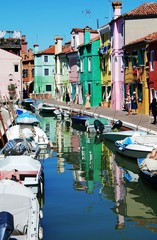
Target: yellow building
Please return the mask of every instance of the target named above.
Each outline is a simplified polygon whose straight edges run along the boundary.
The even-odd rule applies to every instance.
[[[99,49],[100,61],[102,86],[102,106],[105,107],[111,107],[111,41],[110,32],[110,28],[109,24],[103,26],[99,29],[100,37],[100,47]]]
[[[124,79],[124,93],[126,98],[126,93],[130,92],[131,97],[134,91],[135,91],[138,98],[138,108],[137,112],[141,114],[145,114],[148,115],[149,113],[149,90],[147,78],[148,72],[148,62],[146,52],[146,42],[143,37],[140,39],[135,41],[128,44],[124,46],[124,74],[125,72]]]

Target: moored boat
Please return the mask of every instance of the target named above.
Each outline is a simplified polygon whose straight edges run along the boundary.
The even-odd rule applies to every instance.
[[[29,187],[35,195],[42,192],[43,186],[43,180],[44,182],[43,175],[44,177],[43,167],[41,163],[37,160],[34,159],[29,156],[7,156],[7,157],[0,160],[0,180],[5,179],[12,179],[16,181],[21,183],[27,187]]]
[[[145,158],[147,155],[149,153],[155,148],[157,147],[157,136],[155,135],[153,135],[149,134],[151,135],[138,136],[126,137],[124,140],[118,141],[115,142],[115,150],[119,153],[125,156],[133,158]]]
[[[23,185],[16,182],[12,180],[5,179],[0,181],[0,225],[0,233],[1,237],[6,237],[6,234],[9,233],[7,238],[3,238],[1,239],[31,240],[38,240],[43,238],[43,233],[42,229],[40,225],[40,219],[41,217],[39,203],[37,199],[30,189],[29,189]]]
[[[10,140],[17,138],[25,138],[29,141],[34,141],[38,144],[41,149],[46,148],[49,146],[51,147],[52,144],[51,143],[48,138],[46,134],[40,127],[28,125],[16,125],[11,127],[6,131],[7,139]]]

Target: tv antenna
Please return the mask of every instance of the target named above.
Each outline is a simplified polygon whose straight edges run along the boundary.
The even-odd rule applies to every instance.
[[[85,9],[87,10],[82,11],[82,13],[90,17],[91,13],[91,10],[89,9]]]

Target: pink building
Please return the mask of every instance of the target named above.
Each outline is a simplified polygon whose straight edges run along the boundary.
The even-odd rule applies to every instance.
[[[0,94],[1,98],[5,97],[6,96],[10,99],[16,99],[20,98],[20,94],[22,89],[22,81],[21,62],[21,57],[12,53],[9,52],[2,49],[0,49],[0,84],[1,82]],[[9,93],[10,91],[10,95]],[[12,91],[12,95],[11,93]]]

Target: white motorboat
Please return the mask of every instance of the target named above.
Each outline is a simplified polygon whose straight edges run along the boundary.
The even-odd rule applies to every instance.
[[[104,134],[104,139],[109,141],[114,142],[121,140],[122,140],[127,137],[145,135],[149,134],[145,131],[135,130],[127,130],[125,131],[110,131]]]
[[[37,160],[34,159],[29,156],[7,156],[7,157],[0,160],[0,180],[5,179],[13,179],[17,181],[30,188],[35,195],[39,194],[37,193],[41,194],[43,190],[43,183],[44,179],[43,171],[43,167],[41,163]]]
[[[16,182],[12,180],[5,179],[0,181],[0,233],[1,239],[5,239],[28,240],[38,240],[43,238],[43,232],[42,228],[40,224],[41,213],[38,200],[32,192],[32,191],[23,185]]]
[[[121,154],[128,157],[135,158],[142,158],[146,157],[148,153],[152,152],[153,149],[157,148],[157,135],[153,135],[149,134],[150,135],[138,136],[126,137],[124,140],[118,141],[115,142],[115,150]]]
[[[51,147],[51,143],[48,138],[45,132],[39,127],[35,126],[16,125],[11,127],[6,131],[7,138],[8,140],[12,140],[16,138],[26,138],[28,141],[33,140],[37,143],[41,149],[47,148],[50,144]]]

